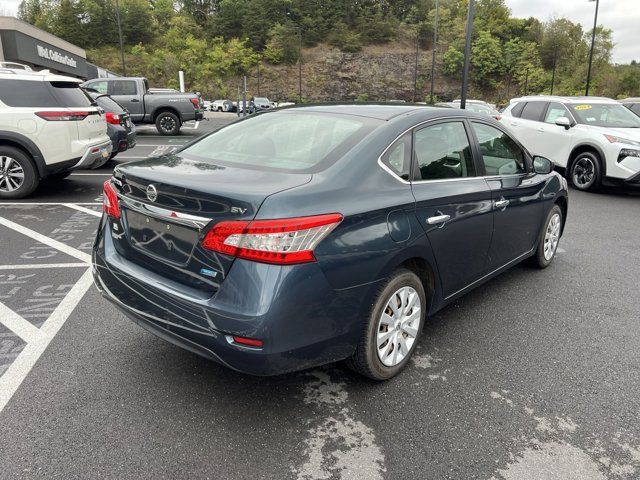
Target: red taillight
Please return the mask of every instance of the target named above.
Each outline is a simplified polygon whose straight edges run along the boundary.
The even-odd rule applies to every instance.
[[[195,98],[190,98],[190,100],[193,106],[197,111],[200,107],[199,99]]]
[[[121,214],[116,191],[115,190],[110,180],[104,181],[103,190],[103,211],[110,217],[117,219],[121,218]]]
[[[106,121],[111,124],[118,125],[119,125],[121,119],[119,114],[117,114],[110,112],[106,112],[105,115]]]
[[[85,119],[91,112],[85,111],[72,111],[69,110],[65,111],[42,111],[34,113],[41,118],[48,121],[80,121]]]
[[[244,337],[236,336],[232,336],[233,342],[238,344],[252,347],[261,348],[263,347],[264,343],[262,340],[260,340]]]
[[[247,259],[265,263],[280,264],[294,264],[312,262],[316,260],[312,250],[344,219],[340,213],[329,214],[305,217],[270,220],[238,221],[224,221],[217,224],[208,232],[202,242],[204,248],[239,258]]]

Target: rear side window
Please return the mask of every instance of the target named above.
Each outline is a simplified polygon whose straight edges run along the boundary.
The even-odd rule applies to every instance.
[[[414,152],[417,166],[414,178],[418,180],[431,180],[448,179],[475,176],[475,170],[470,145],[463,122],[448,122],[422,128],[414,133]]]
[[[0,83],[0,100],[8,106],[15,107],[53,108],[64,107],[88,107],[92,103],[88,96],[82,91],[77,83],[73,82],[49,82],[30,80],[2,80]]]
[[[520,117],[525,106],[526,102],[518,102],[511,110],[511,115],[515,117]]]
[[[112,95],[137,95],[136,83],[135,81],[127,80],[112,81]]]
[[[107,96],[101,96],[96,99],[97,104],[107,112],[120,113],[125,110],[114,100]]]
[[[523,109],[521,114],[521,118],[529,120],[538,121],[542,121],[542,117],[547,107],[547,102],[539,102],[536,101],[532,102],[527,102]]]
[[[409,180],[411,164],[411,143],[412,137],[411,132],[407,132],[392,144],[387,150],[381,158],[381,162],[396,175],[405,180]]]

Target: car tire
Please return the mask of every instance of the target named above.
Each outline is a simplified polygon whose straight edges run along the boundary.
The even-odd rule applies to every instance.
[[[596,191],[600,188],[602,180],[602,173],[601,160],[598,154],[591,152],[584,152],[577,155],[571,165],[569,176],[572,185],[579,190],[586,191]]]
[[[347,360],[347,365],[355,371],[374,380],[380,381],[390,379],[404,369],[415,349],[424,323],[427,305],[424,288],[419,277],[412,271],[402,268],[393,273],[386,283],[378,290],[368,318],[353,356]],[[395,303],[396,309],[391,308]]]
[[[177,135],[180,131],[181,126],[180,124],[180,120],[177,115],[168,111],[164,111],[166,112],[162,112],[157,116],[155,124],[158,132],[162,135],[170,136],[171,135]]]
[[[548,267],[552,262],[555,257],[557,250],[563,225],[563,214],[561,209],[556,203],[550,211],[546,218],[539,235],[538,244],[535,254],[529,260],[529,265],[542,269]]]
[[[39,183],[39,176],[34,161],[28,154],[17,148],[6,146],[0,146],[0,198],[5,199],[13,199],[22,198],[33,192]]]
[[[220,112],[224,111],[223,110],[222,107],[218,107],[217,111]]]

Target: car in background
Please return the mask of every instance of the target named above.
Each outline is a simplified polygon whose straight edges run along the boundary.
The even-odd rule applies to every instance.
[[[85,82],[83,86],[109,95],[129,112],[132,121],[136,124],[155,124],[158,133],[162,135],[177,135],[185,121],[202,120],[204,116],[201,107],[199,93],[182,93],[165,89],[149,89],[147,78],[139,77],[114,77],[94,79]]]
[[[212,102],[210,101],[203,100],[202,103],[202,107],[204,111],[211,111],[212,109]]]
[[[262,375],[280,374],[346,359],[354,370],[377,381],[391,378],[406,366],[416,347],[426,318],[472,289],[522,261],[544,269],[553,261],[567,216],[566,182],[547,159],[531,156],[498,122],[484,115],[419,106],[386,104],[314,106],[275,110],[227,125],[171,154],[115,166],[113,177],[104,184],[104,211],[94,245],[92,270],[98,290],[134,321],[161,338],[241,372]]]
[[[235,107],[232,101],[228,100],[221,99],[219,100],[215,100],[211,105],[211,110],[221,112],[235,112]]]
[[[629,98],[618,101],[621,103],[627,108],[637,115],[640,116],[640,97],[635,97],[637,98]]]
[[[499,121],[502,115],[497,110],[487,103],[483,101],[477,100],[468,100],[467,99],[465,109],[471,112],[489,115]],[[440,107],[444,107],[460,109],[461,103],[460,101],[453,101],[451,102],[444,102],[436,103],[435,106]]]
[[[136,145],[136,129],[132,122],[128,113],[125,109],[108,95],[99,93],[89,89],[85,89],[96,105],[104,110],[107,123],[107,133],[112,142],[112,151],[110,157],[112,160],[117,154],[132,148]]]
[[[268,110],[273,108],[272,103],[268,98],[264,97],[251,97],[251,98],[248,104],[248,113],[251,114],[258,113],[263,111]]]
[[[589,97],[533,96],[512,99],[503,113],[502,123],[531,151],[554,161],[558,169],[566,174],[576,188],[581,190],[596,191],[603,185],[607,186],[620,185],[630,187],[640,187],[640,118],[617,101],[607,98]]]
[[[30,194],[38,185],[41,179],[54,176],[60,179],[70,174],[74,168],[96,168],[104,164],[109,158],[112,148],[111,140],[107,135],[107,127],[104,113],[80,87],[80,79],[52,74],[47,71],[35,72],[17,69],[0,69],[0,199],[21,198]]]

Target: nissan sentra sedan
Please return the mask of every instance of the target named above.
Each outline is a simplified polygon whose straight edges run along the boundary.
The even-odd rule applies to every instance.
[[[119,165],[104,186],[104,210],[93,252],[95,283],[104,296],[145,329],[170,342],[239,371],[257,375],[272,375],[344,360],[355,370],[375,380],[389,379],[405,367],[415,349],[426,319],[449,303],[523,260],[543,269],[553,261],[567,216],[567,184],[545,157],[532,157],[502,126],[488,116],[468,112],[407,105],[348,105],[300,107],[251,116],[222,128],[169,155]]]

